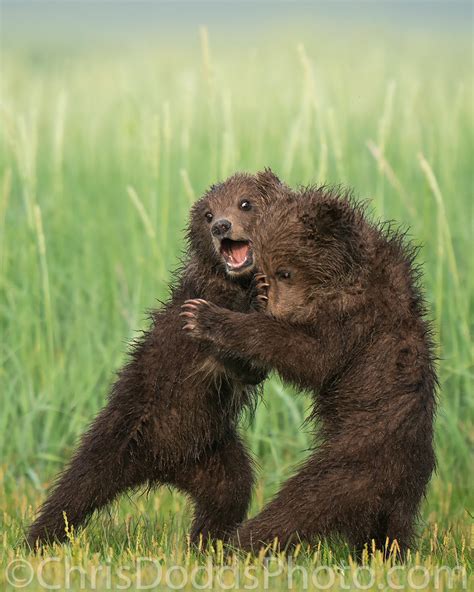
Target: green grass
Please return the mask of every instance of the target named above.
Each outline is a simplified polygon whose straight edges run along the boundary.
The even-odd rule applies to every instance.
[[[5,43],[2,52],[2,81],[0,172],[0,434],[0,520],[1,526],[0,561],[4,567],[17,556],[40,564],[17,542],[52,480],[71,453],[77,438],[104,402],[110,382],[123,361],[127,343],[146,322],[145,310],[167,296],[167,283],[179,257],[189,204],[211,183],[237,170],[256,170],[269,165],[290,184],[317,182],[345,183],[372,201],[375,214],[410,226],[412,236],[424,246],[419,259],[425,262],[425,286],[440,343],[440,390],[436,438],[439,465],[423,508],[420,544],[406,565],[423,565],[432,573],[439,565],[462,565],[470,574],[473,541],[474,482],[472,464],[474,406],[472,379],[469,306],[472,289],[471,245],[472,163],[472,71],[467,56],[471,47],[467,34],[405,35],[402,47],[396,31],[306,34],[303,28],[297,33],[289,29],[227,43],[224,33],[201,31],[201,37],[121,47]],[[186,536],[190,514],[185,499],[175,492],[163,491],[121,500],[65,548],[47,550],[46,557],[57,556],[89,571],[99,565],[129,565],[134,578],[136,557],[157,557],[164,570],[179,564],[188,572],[210,559],[216,568],[229,561],[220,552],[197,554],[188,549]],[[312,437],[301,425],[308,410],[308,398],[289,391],[275,378],[268,382],[254,421],[242,429],[262,469],[251,513],[256,512],[305,456]],[[301,549],[295,563],[314,569],[326,564],[356,570],[342,542],[327,542],[315,549]],[[383,589],[390,565],[368,556],[376,578],[371,589]],[[239,559],[238,570],[255,565],[259,587],[265,588],[263,559]],[[44,579],[64,584],[65,563],[49,563]],[[287,587],[287,573],[269,578],[270,587]],[[399,581],[414,586],[420,581],[398,572]],[[447,575],[442,573],[439,589],[449,589]],[[345,581],[337,579],[331,589],[342,589]],[[462,574],[455,575],[457,588],[463,586]],[[143,578],[149,583],[154,576],[149,569]]]

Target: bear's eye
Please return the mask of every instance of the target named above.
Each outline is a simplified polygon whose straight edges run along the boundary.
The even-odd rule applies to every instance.
[[[287,280],[291,278],[291,272],[286,270],[279,270],[276,274],[277,278],[280,280]]]
[[[207,212],[205,215],[206,220],[210,223],[213,219],[213,214],[211,212]]]
[[[247,211],[251,209],[252,206],[251,205],[250,201],[247,199],[243,199],[240,203],[240,209]]]

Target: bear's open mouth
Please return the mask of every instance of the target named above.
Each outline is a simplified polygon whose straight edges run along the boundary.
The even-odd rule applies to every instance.
[[[220,248],[220,252],[225,262],[227,269],[234,272],[239,271],[253,264],[253,256],[250,241],[242,240],[233,240],[226,238],[221,240]]]

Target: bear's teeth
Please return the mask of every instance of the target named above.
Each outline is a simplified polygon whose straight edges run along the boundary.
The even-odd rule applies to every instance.
[[[245,264],[248,258],[250,247],[249,243],[246,241],[234,241],[230,239],[224,239],[221,244],[221,253],[228,264],[232,267],[240,267]]]
[[[247,243],[239,242],[233,242],[231,245],[230,254],[232,259],[236,264],[240,264],[244,263],[247,258],[249,248]]]

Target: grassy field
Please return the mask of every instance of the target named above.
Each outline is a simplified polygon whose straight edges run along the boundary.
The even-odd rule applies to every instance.
[[[469,305],[473,278],[471,246],[473,124],[471,43],[468,34],[405,34],[402,42],[395,28],[381,34],[371,27],[339,36],[322,30],[316,35],[288,28],[227,41],[224,31],[196,29],[185,43],[174,38],[126,44],[22,44],[13,39],[2,46],[2,80],[0,170],[0,515],[0,585],[26,584],[33,568],[32,588],[55,584],[65,588],[107,588],[127,583],[116,574],[121,565],[134,588],[155,582],[160,569],[160,587],[205,585],[208,572],[214,574],[213,587],[261,589],[305,587],[303,568],[307,570],[309,589],[388,589],[397,585],[446,590],[472,586],[470,555],[474,544],[474,472],[472,466],[474,427]],[[439,465],[423,509],[419,546],[401,571],[368,552],[363,570],[352,561],[344,544],[333,540],[311,549],[299,548],[294,559],[266,564],[262,558],[228,558],[219,549],[198,554],[189,549],[186,536],[190,514],[185,498],[167,489],[122,499],[65,547],[48,549],[43,556],[33,557],[21,544],[22,533],[58,470],[70,456],[77,438],[105,400],[109,384],[124,358],[127,343],[146,322],[145,311],[167,295],[167,282],[179,256],[189,207],[210,183],[237,170],[253,171],[269,165],[290,184],[328,181],[347,184],[372,201],[375,215],[400,222],[423,247],[419,259],[425,262],[425,285],[439,340],[441,386],[436,440]],[[251,513],[256,512],[304,457],[312,439],[303,424],[309,401],[271,378],[254,420],[241,425],[261,469]],[[138,562],[139,557],[152,557],[156,563]],[[439,571],[441,565],[458,571]]]

